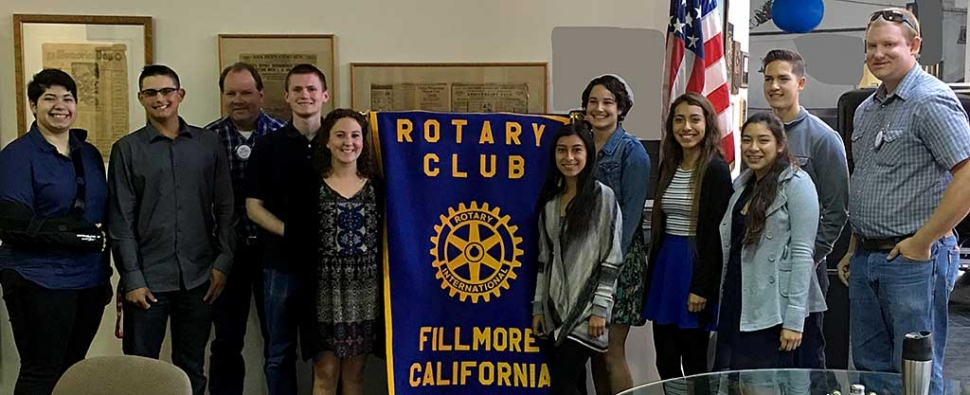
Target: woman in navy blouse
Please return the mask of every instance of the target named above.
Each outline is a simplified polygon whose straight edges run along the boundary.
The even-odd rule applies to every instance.
[[[104,307],[112,295],[109,284],[110,270],[107,254],[78,252],[55,247],[47,248],[20,248],[8,244],[0,246],[0,283],[9,314],[15,342],[21,361],[21,367],[14,391],[15,395],[49,395],[65,370],[84,358],[99,327]],[[28,100],[35,119],[28,132],[6,146],[0,153],[0,201],[8,211],[11,205],[28,208],[36,218],[65,216],[74,207],[80,181],[84,190],[83,208],[85,220],[95,224],[101,224],[105,215],[106,185],[105,170],[102,155],[93,145],[85,141],[88,132],[70,127],[77,118],[77,87],[72,78],[60,69],[45,69],[34,76],[28,87]],[[77,176],[72,159],[79,156],[82,162],[83,178]]]

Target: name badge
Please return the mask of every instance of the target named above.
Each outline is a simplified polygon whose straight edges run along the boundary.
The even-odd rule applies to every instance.
[[[242,160],[246,160],[250,157],[252,150],[252,148],[248,145],[243,144],[245,145],[241,145],[236,148],[235,153],[238,158]]]

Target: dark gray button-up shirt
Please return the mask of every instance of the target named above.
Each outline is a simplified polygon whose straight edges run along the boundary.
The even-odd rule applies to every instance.
[[[227,274],[231,269],[235,240],[234,230],[233,194],[227,156],[216,133],[188,125],[181,119],[180,134],[174,139],[167,138],[150,124],[117,141],[112,148],[108,171],[109,198],[108,231],[124,291],[145,287],[154,293],[193,289],[205,283],[213,267]]]

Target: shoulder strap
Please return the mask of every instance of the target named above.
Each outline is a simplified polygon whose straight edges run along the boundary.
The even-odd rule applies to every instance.
[[[73,203],[73,209],[77,210],[83,213],[85,211],[86,199],[85,177],[82,154],[81,153],[81,148],[80,148],[71,153],[72,160],[76,175],[76,185],[77,189],[75,199]]]

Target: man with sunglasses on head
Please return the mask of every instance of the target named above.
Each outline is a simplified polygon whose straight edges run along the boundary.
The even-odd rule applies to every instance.
[[[185,95],[176,72],[164,65],[147,65],[139,77],[138,99],[146,111],[148,122],[146,126],[122,138],[113,145],[108,169],[109,211],[108,230],[124,296],[124,325],[123,352],[129,354],[158,359],[170,317],[172,324],[172,362],[187,373],[195,395],[204,395],[206,386],[204,371],[205,351],[212,323],[210,305],[220,296],[231,268],[235,242],[234,229],[233,194],[227,156],[217,134],[188,124],[178,115],[178,108]]]
[[[970,128],[963,106],[948,86],[922,69],[917,61],[921,43],[919,23],[911,12],[897,8],[889,8],[871,14],[866,31],[866,64],[873,75],[882,81],[875,93],[860,104],[854,115],[851,145],[855,166],[850,182],[849,212],[853,235],[848,252],[839,265],[842,281],[848,283],[850,296],[850,335],[854,365],[858,370],[899,372],[904,334],[917,331],[931,331],[933,335],[933,376],[940,385],[947,330],[947,304],[957,273],[958,258],[957,241],[953,229],[970,211]],[[934,386],[934,393],[941,393],[942,387]]]

